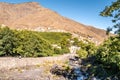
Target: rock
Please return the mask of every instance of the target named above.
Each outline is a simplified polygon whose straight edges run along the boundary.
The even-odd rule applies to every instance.
[[[54,64],[50,70],[51,73],[56,75],[60,75],[66,77],[67,73],[68,72],[61,67],[55,64],[55,66]]]
[[[98,80],[94,77],[92,77],[91,80]]]

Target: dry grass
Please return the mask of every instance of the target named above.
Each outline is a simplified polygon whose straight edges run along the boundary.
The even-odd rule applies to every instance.
[[[51,74],[50,71],[51,67],[55,64],[57,64],[61,66],[66,66],[68,58],[75,55],[71,54],[66,54],[64,55],[56,56],[52,57],[48,57],[34,58],[20,58],[22,59],[11,57],[4,57],[0,58],[0,80],[2,79],[3,80],[11,79],[24,80],[24,79],[27,80],[48,80],[46,79],[51,78],[51,80],[64,80],[64,78],[56,76]],[[25,77],[28,76],[27,78]]]

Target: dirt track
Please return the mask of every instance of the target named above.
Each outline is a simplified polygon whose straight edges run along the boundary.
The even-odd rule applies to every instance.
[[[58,77],[54,75],[53,75],[49,72],[51,67],[55,64],[61,65],[65,64],[65,63],[69,58],[70,57],[75,55],[73,54],[65,54],[65,55],[50,57],[34,58],[23,58],[19,59],[19,58],[8,57],[4,57],[0,58],[0,80],[66,80],[62,77]]]

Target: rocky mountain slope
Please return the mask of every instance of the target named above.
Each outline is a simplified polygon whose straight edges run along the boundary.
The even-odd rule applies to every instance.
[[[62,16],[55,12],[49,9],[43,7],[37,3],[35,2],[30,2],[18,4],[12,4],[8,3],[0,2],[0,24],[3,25],[3,24],[8,26],[13,29],[20,29],[35,30],[39,31],[44,30],[58,30],[70,32],[75,34],[79,37],[82,36],[80,37],[88,38],[92,40],[97,43],[101,42],[107,37],[105,33],[107,33],[103,30],[99,29],[89,26],[87,26],[72,20]]]

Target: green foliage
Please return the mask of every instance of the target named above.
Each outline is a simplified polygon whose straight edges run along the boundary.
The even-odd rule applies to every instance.
[[[91,56],[95,54],[97,48],[94,43],[87,41],[88,42],[79,41],[76,39],[75,39],[73,44],[76,46],[80,47],[80,50],[77,51],[77,55],[78,54],[80,58],[86,58]]]
[[[47,56],[51,56],[55,54],[61,54],[69,52],[68,47],[68,43],[69,45],[68,39],[72,36],[68,33],[60,33],[54,32],[56,33],[48,32],[42,32],[28,31],[24,30],[22,31],[12,30],[7,27],[3,28],[0,28],[0,56],[20,56],[18,55],[25,57],[38,57]],[[56,49],[55,47],[55,49],[51,46],[53,43],[57,44],[61,46],[61,49]]]
[[[115,26],[107,28],[107,34],[113,29],[117,30],[114,32],[118,34],[119,35],[112,37],[111,36],[108,40],[104,41],[105,42],[101,45],[99,47],[97,50],[95,57],[96,57],[96,60],[94,65],[96,65],[96,68],[92,68],[91,70],[95,70],[94,71],[93,75],[95,73],[97,75],[103,77],[105,77],[104,79],[104,80],[108,79],[106,77],[110,77],[111,77],[111,80],[113,80],[112,77],[116,77],[119,79],[120,77],[120,46],[119,48],[120,44],[120,21],[119,23],[120,19],[120,0],[116,0],[116,2],[114,2],[109,6],[108,6],[101,12],[101,16],[110,17],[112,17],[113,18],[112,23],[113,21],[114,25]]]
[[[67,53],[71,52],[69,50],[70,42],[69,41],[71,38],[71,34],[69,33],[53,32],[39,32],[38,34],[43,38],[48,41],[48,42],[52,44],[56,44],[61,47],[61,49],[55,48],[54,49],[54,53],[56,54],[60,53],[59,54]]]
[[[62,47],[61,51],[63,55],[63,53],[69,53],[70,51],[68,47]]]
[[[108,40],[104,41],[104,43],[99,46],[97,50],[95,55],[94,56],[95,60],[94,58],[94,65],[92,62],[92,65],[89,70],[89,74],[96,74],[94,75],[104,80],[107,80],[108,76],[111,80],[113,80],[113,76],[114,77],[120,78],[120,46],[119,48],[120,44],[120,37],[118,36],[113,36],[115,37],[110,37]]]
[[[116,30],[115,33],[119,34],[120,37],[120,22],[119,21],[120,21],[120,0],[117,0],[117,1],[112,3],[111,5],[106,7],[101,13],[101,16],[107,16],[108,17],[109,16],[109,17],[113,17],[113,20],[111,21],[116,24],[112,28],[109,27],[109,28],[107,29],[108,30],[107,33],[110,32],[112,30],[112,28],[117,28],[115,29]],[[117,29],[117,30],[116,29]]]
[[[56,54],[62,54],[62,50],[58,48],[54,48],[55,55]]]
[[[69,40],[67,38],[63,38],[60,43],[62,51],[62,53],[69,53],[70,52],[69,48],[70,44]]]
[[[76,52],[80,58],[87,58],[88,54],[88,52],[86,50],[82,49],[81,49]]]
[[[94,76],[93,75],[97,77],[102,80],[107,80],[108,76],[110,79],[110,80],[114,80],[112,79],[115,78],[115,77],[119,79],[120,77],[120,46],[119,48],[120,44],[120,37],[118,36],[113,36],[115,37],[111,37],[107,40],[103,42],[104,43],[100,45],[96,48],[92,48],[94,47],[92,43],[91,44],[89,43],[83,48],[78,51],[77,54],[82,58],[87,58],[83,60],[87,61],[87,63],[84,63],[82,64],[84,65],[88,63],[91,64],[91,65],[88,70],[87,72],[88,72],[90,76]],[[89,57],[88,57],[90,53],[95,53],[93,54]]]
[[[27,31],[21,31],[17,33],[16,34],[18,40],[17,41],[17,45],[15,49],[14,48],[14,52],[16,52],[16,53],[26,57],[30,57],[35,56],[33,57],[42,56],[50,56],[54,53],[51,46],[50,47],[50,43],[45,40],[35,32]],[[47,54],[45,55],[40,55],[42,54]],[[22,55],[23,54],[25,55]]]
[[[14,32],[8,28],[0,28],[0,55],[7,56],[11,55],[12,54],[12,50],[14,47],[15,44],[14,41],[15,43]]]
[[[95,44],[91,42],[88,42],[86,46],[83,48],[88,52],[88,56],[93,56],[95,53],[97,49],[97,45],[96,47]]]
[[[111,37],[107,40],[104,42],[105,43],[101,45],[97,51],[97,55],[96,55],[99,62],[100,60],[103,64],[108,65],[116,64],[119,68],[120,70],[120,46],[119,48],[120,44],[120,37],[116,36],[118,37]]]
[[[74,40],[73,45],[79,46],[79,42],[78,38],[73,38],[73,42]]]
[[[104,16],[112,16],[114,11],[119,10],[120,8],[120,0],[116,0],[118,1],[112,3],[110,6],[106,6],[106,7],[103,11],[102,13],[101,11],[101,15]]]
[[[59,54],[69,53],[70,52],[69,48],[70,44],[69,40],[71,39],[71,34],[69,33],[53,32],[39,32],[39,35],[50,43],[52,44],[56,44],[62,48],[60,49],[56,48],[54,49],[54,53],[56,54],[60,53]]]
[[[58,32],[39,32],[38,34],[43,38],[49,41],[50,43],[55,44],[59,44],[60,46],[59,42],[60,44],[62,40],[65,39],[70,39],[71,38],[71,34],[70,33],[66,33],[62,32],[64,33]]]

